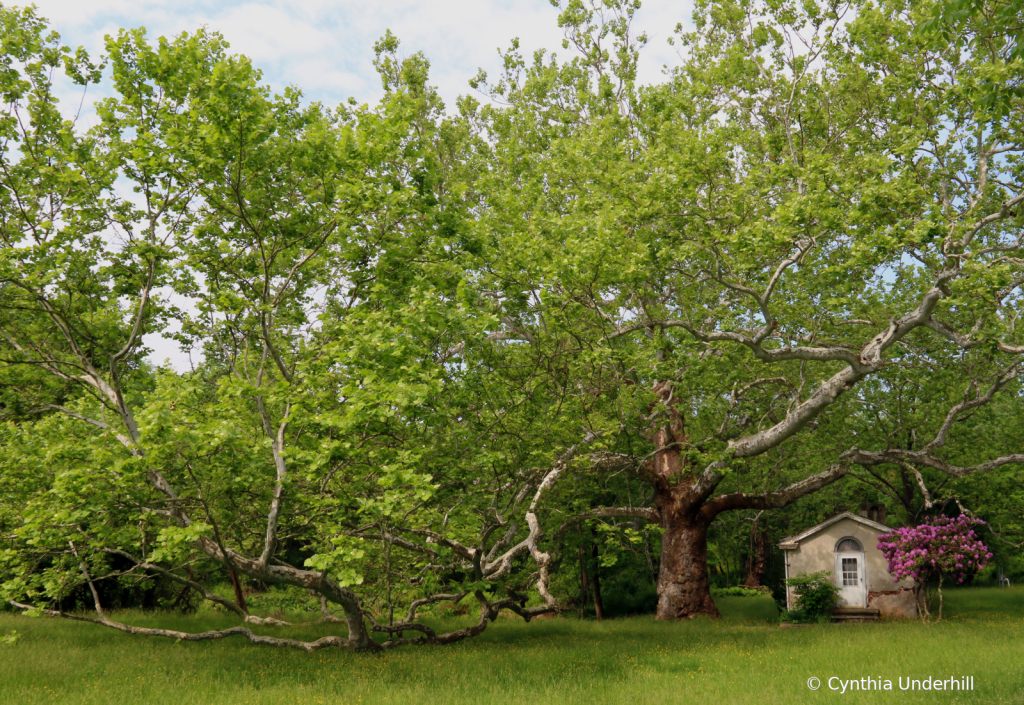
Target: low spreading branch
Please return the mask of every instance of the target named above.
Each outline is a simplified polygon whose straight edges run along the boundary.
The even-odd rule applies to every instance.
[[[185,641],[197,641],[216,640],[234,636],[245,636],[252,644],[295,648],[310,652],[329,647],[344,648],[356,648],[349,639],[337,636],[327,636],[311,642],[255,634],[251,629],[239,626],[221,630],[213,630],[196,633],[132,626],[104,617],[94,618],[47,609],[38,609],[30,605],[19,603],[12,600],[10,604],[22,610],[32,610],[45,616],[92,623],[133,635],[162,637]]]

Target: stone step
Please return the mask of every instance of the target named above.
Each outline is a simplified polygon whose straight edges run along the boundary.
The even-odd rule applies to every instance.
[[[880,613],[879,609],[866,608],[838,607],[831,610],[833,621],[846,622],[857,622],[874,621],[878,620]]]

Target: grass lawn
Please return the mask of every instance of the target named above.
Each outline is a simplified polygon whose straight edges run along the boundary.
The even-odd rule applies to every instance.
[[[90,624],[0,614],[0,634],[37,628],[12,645],[0,645],[0,703],[185,704],[329,703],[338,705],[416,703],[444,704],[667,703],[887,703],[891,702],[1024,703],[1024,589],[973,588],[947,591],[948,620],[929,627],[913,621],[852,625],[820,625],[783,631],[774,626],[775,606],[766,598],[718,598],[724,618],[663,625],[648,617],[583,623],[573,619],[551,619],[527,624],[502,616],[481,638],[446,647],[412,647],[376,656],[325,649],[315,653],[252,646],[240,637],[213,642],[189,643],[128,635]],[[238,623],[233,619],[208,613],[189,618],[148,614],[120,614],[128,623],[199,630]],[[899,691],[896,678],[950,677],[975,676],[974,693]],[[894,692],[829,692],[827,681],[830,676],[852,679],[869,676],[892,680]],[[337,626],[265,629],[310,638],[339,631]],[[824,681],[821,690],[811,692],[805,683],[813,675]]]

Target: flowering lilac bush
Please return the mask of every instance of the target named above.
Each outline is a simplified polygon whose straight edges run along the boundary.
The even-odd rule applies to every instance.
[[[985,522],[962,515],[955,519],[942,516],[927,519],[925,523],[918,526],[901,528],[880,536],[878,546],[888,562],[889,570],[897,582],[904,579],[914,579],[919,611],[923,620],[928,621],[930,596],[928,586],[931,581],[938,581],[939,619],[941,619],[942,602],[941,587],[945,579],[955,579],[960,583],[986,566],[993,556],[972,528]]]

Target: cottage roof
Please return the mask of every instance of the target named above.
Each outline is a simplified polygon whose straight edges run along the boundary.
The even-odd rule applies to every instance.
[[[799,542],[815,534],[833,524],[844,519],[851,519],[880,533],[888,533],[894,529],[880,523],[850,512],[843,512],[797,535],[782,539],[779,544],[780,548],[785,549],[789,548],[792,549],[796,548]]]

